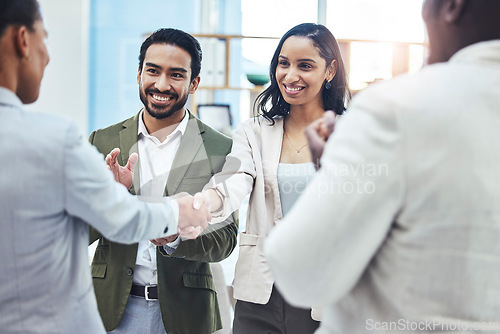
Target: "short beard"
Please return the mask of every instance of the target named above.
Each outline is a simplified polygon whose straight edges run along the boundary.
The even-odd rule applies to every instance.
[[[150,115],[156,119],[161,120],[170,117],[183,108],[187,102],[188,96],[187,94],[184,96],[169,108],[168,109],[164,109],[160,111],[155,111],[162,108],[152,103],[150,104],[147,98],[147,94],[140,89],[139,88],[140,97],[145,109],[148,113]]]

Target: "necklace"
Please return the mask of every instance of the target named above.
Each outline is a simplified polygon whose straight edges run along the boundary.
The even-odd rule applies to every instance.
[[[293,145],[291,141],[286,132],[284,132],[284,134],[292,148],[297,151],[297,154],[299,154],[302,149],[307,146],[308,143],[304,144],[303,146],[298,149]]]

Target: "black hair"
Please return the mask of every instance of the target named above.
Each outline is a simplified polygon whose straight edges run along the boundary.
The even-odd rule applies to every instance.
[[[326,62],[327,67],[331,65],[333,60],[336,60],[337,71],[331,82],[331,89],[326,89],[323,85],[322,97],[325,110],[332,110],[339,115],[343,113],[347,103],[351,96],[347,83],[347,77],[340,51],[338,44],[334,36],[325,26],[312,23],[303,23],[294,27],[284,34],[279,43],[272,58],[269,71],[270,79],[270,86],[265,89],[257,98],[254,104],[258,106],[262,116],[269,120],[274,124],[274,117],[282,117],[288,114],[291,106],[285,101],[279,89],[276,77],[276,69],[278,65],[278,59],[285,40],[292,36],[300,36],[309,38],[318,49],[320,55]]]
[[[34,24],[36,20],[41,19],[39,4],[37,0],[0,0],[0,36],[2,36],[9,25],[17,25],[26,26],[30,31],[34,31]]]
[[[202,53],[201,47],[198,41],[191,35],[183,31],[170,28],[162,28],[155,31],[142,43],[139,58],[139,68],[141,72],[142,69],[147,49],[153,44],[166,44],[180,47],[190,54],[191,58],[191,81],[199,75],[201,69]]]

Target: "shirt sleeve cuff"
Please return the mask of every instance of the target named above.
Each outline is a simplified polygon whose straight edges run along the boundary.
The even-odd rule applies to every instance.
[[[175,240],[163,246],[164,249],[167,254],[170,255],[175,251],[180,243],[180,237],[177,237]]]
[[[170,224],[169,223],[168,228],[173,228],[175,232],[173,233],[169,233],[169,235],[172,235],[177,233],[179,217],[179,206],[177,201],[172,199],[169,199],[169,203],[172,209],[172,215],[174,219],[175,224]],[[171,232],[173,231],[168,231]]]

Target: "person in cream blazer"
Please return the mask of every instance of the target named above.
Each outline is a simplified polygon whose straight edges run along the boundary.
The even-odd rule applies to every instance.
[[[265,257],[263,245],[270,231],[280,223],[305,185],[315,172],[303,130],[310,122],[322,117],[326,109],[332,109],[341,114],[348,96],[347,82],[338,44],[329,30],[322,25],[310,24],[301,24],[292,28],[282,37],[271,62],[271,85],[259,96],[258,105],[263,114],[239,125],[233,138],[233,146],[221,172],[215,175],[200,196],[196,195],[195,200],[209,201],[214,216],[222,219],[238,208],[246,195],[250,194],[246,229],[240,236],[239,258],[236,265],[234,281],[234,297],[236,301],[234,327],[234,334],[275,332],[280,333],[313,333],[319,325],[317,314],[309,308],[298,308],[284,301],[279,291],[274,285],[274,279]],[[288,178],[288,172],[294,173],[294,178]],[[268,103],[273,107],[267,108]]]
[[[297,305],[323,305],[323,319],[318,334],[373,333],[500,333],[500,137],[498,133],[500,121],[500,27],[496,24],[500,19],[500,2],[496,0],[474,1],[445,0],[441,1],[426,0],[422,12],[429,32],[430,44],[429,65],[416,74],[403,76],[371,86],[355,97],[325,147],[320,169],[289,215],[270,235],[266,247],[268,259],[278,286],[289,301]],[[307,241],[306,248],[297,246]]]

